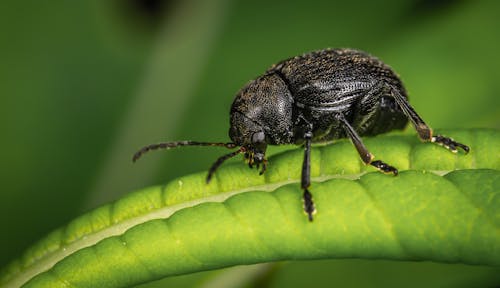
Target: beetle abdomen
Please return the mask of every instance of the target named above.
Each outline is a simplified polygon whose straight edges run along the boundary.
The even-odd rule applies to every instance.
[[[306,115],[306,119],[312,124],[315,134],[314,141],[323,141],[345,137],[344,131],[338,128],[339,124],[335,119],[335,114],[341,113],[353,127],[359,135],[373,135],[383,133],[391,130],[404,128],[407,122],[407,118],[392,97],[391,89],[398,89],[399,93],[406,98],[406,92],[397,74],[387,65],[378,59],[364,52],[351,49],[328,49],[312,52],[285,60],[271,67],[267,73],[277,73],[287,84],[294,100],[294,108],[301,111],[293,114]]]

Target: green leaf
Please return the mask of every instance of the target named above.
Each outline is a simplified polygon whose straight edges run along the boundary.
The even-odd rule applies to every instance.
[[[34,277],[26,287],[122,287],[169,276],[234,265],[293,259],[343,258],[347,257],[442,261],[489,265],[500,265],[500,215],[497,211],[500,206],[500,156],[497,150],[500,145],[500,133],[492,130],[455,130],[441,132],[471,146],[472,150],[468,155],[452,153],[438,146],[419,142],[414,135],[388,135],[366,139],[365,143],[375,155],[402,171],[398,177],[369,172],[375,169],[362,165],[349,141],[341,141],[332,145],[315,147],[312,154],[312,174],[314,182],[311,188],[318,212],[313,223],[308,222],[302,211],[301,192],[298,184],[303,153],[300,148],[271,157],[269,169],[263,177],[239,163],[222,167],[211,184],[204,185],[205,172],[183,177],[166,185],[148,188],[83,215],[36,244],[19,260],[4,269],[0,282],[2,286],[17,287]],[[473,168],[478,170],[460,170],[446,174],[451,170]]]

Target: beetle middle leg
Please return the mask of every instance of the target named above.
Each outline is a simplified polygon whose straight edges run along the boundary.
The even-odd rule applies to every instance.
[[[457,142],[450,138],[442,135],[437,135],[433,136],[432,130],[415,111],[406,98],[402,96],[398,90],[394,87],[390,86],[392,94],[397,103],[404,113],[409,119],[415,128],[421,140],[427,142],[432,142],[445,147],[446,148],[455,153],[457,152],[457,147],[463,149],[465,153],[469,153],[470,149],[467,145]]]
[[[395,167],[391,166],[380,160],[374,160],[374,156],[368,150],[362,141],[360,137],[353,128],[348,122],[342,114],[337,114],[336,117],[342,126],[354,145],[363,162],[366,164],[369,164],[375,167],[379,170],[385,173],[391,173],[397,176],[398,171]]]

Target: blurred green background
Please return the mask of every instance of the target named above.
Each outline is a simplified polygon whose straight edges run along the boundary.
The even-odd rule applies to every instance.
[[[5,0],[0,3],[0,221],[0,267],[15,258],[33,242],[81,213],[138,188],[166,182],[178,176],[206,169],[222,151],[215,149],[194,148],[151,154],[132,166],[131,155],[142,145],[158,141],[185,139],[212,141],[228,141],[228,111],[235,93],[249,80],[260,74],[274,62],[311,50],[329,47],[352,47],[367,51],[387,62],[402,76],[414,107],[432,127],[500,127],[500,26],[498,1],[437,1],[427,0],[347,1],[255,1],[205,0],[163,1],[155,0],[21,1]],[[254,275],[250,271],[259,270],[256,277],[241,285],[266,284],[270,287],[299,287],[312,282],[316,288],[338,284],[344,287],[397,287],[401,284],[432,287],[492,287],[500,283],[499,271],[491,268],[425,263],[408,263],[384,261],[334,260],[290,263],[200,273],[164,280],[143,287],[209,285],[221,275]]]

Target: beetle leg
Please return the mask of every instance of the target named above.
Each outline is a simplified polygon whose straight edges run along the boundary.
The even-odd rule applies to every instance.
[[[385,173],[391,173],[397,176],[398,171],[395,167],[391,166],[380,160],[374,160],[374,156],[371,154],[363,143],[360,137],[353,128],[347,121],[342,114],[337,114],[337,118],[340,122],[349,137],[354,145],[356,149],[362,160],[365,164],[369,164],[375,167],[379,170]]]
[[[245,147],[242,146],[237,150],[228,154],[222,156],[217,159],[215,163],[210,167],[208,174],[206,178],[206,182],[207,184],[210,182],[213,175],[220,165],[225,161],[241,153],[245,153],[246,152]]]
[[[431,141],[443,146],[451,151],[455,153],[457,152],[457,146],[461,148],[467,153],[471,150],[468,146],[455,141],[452,139],[441,135],[437,135],[432,137]]]
[[[262,166],[262,168],[260,172],[259,171],[259,175],[263,175],[267,168],[267,163],[268,163],[267,159],[263,159]]]
[[[421,140],[427,142],[433,142],[439,145],[443,146],[453,152],[457,152],[457,146],[464,150],[465,153],[469,153],[470,149],[467,145],[457,142],[450,138],[445,136],[439,135],[433,136],[432,130],[415,111],[406,98],[402,96],[398,90],[394,87],[390,85],[392,94],[400,108],[404,111],[403,112],[409,119],[415,128]]]
[[[301,187],[305,193],[303,193],[304,209],[305,213],[307,213],[309,221],[313,221],[313,214],[316,212],[314,202],[313,204],[312,195],[308,189],[310,185],[310,160],[312,136],[312,132],[306,132],[304,136],[305,141],[304,148],[304,157],[301,176]]]

